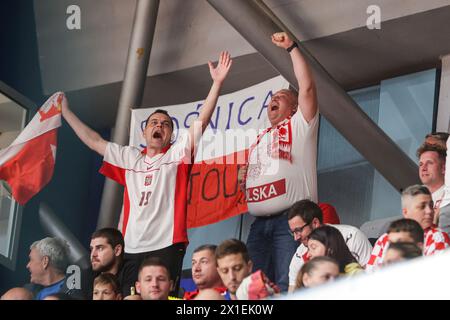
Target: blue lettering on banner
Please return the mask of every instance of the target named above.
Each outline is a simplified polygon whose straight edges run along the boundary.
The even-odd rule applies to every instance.
[[[217,131],[217,127],[218,121],[220,114],[220,108],[222,107],[218,106],[217,105],[215,113],[216,115],[216,121],[215,125],[213,122],[213,118],[211,116],[210,125],[211,127],[213,130],[214,135]]]
[[[255,97],[253,96],[248,98],[241,104],[241,105],[239,109],[238,118],[238,123],[241,125],[246,125],[250,120],[251,122],[252,117],[249,117],[245,122],[241,121],[241,115],[243,106],[248,102],[255,99]]]
[[[175,134],[174,133],[174,137],[173,141],[170,142],[174,143],[177,139],[179,134],[179,122],[177,118],[171,116],[172,121],[173,119],[174,124],[174,128],[173,130]]]
[[[141,130],[143,133],[146,127],[147,121],[147,119],[143,121],[141,121],[141,127],[140,125],[141,129]]]
[[[234,102],[230,102],[232,103],[229,103],[229,107],[228,118],[227,124],[225,130],[231,129],[230,128],[230,124],[232,109],[234,105]]]
[[[195,117],[194,121],[199,118],[200,113],[198,111],[202,106],[204,104],[200,103],[199,103],[196,108],[196,111],[191,112],[186,115],[184,122],[184,126],[186,129],[190,128],[190,124],[189,126],[187,122],[189,118],[189,117],[194,114],[197,114],[196,119]]]
[[[239,109],[236,118],[233,118],[233,106],[239,102],[236,101],[228,102],[228,112],[222,112],[222,116],[227,116],[226,123],[224,131],[229,130],[234,122],[237,121],[238,126],[245,126],[247,125],[256,119],[259,120],[263,114],[263,110],[267,108],[273,94],[272,90],[269,90],[266,95],[259,111],[258,117],[254,118],[257,112],[256,107],[254,111],[250,109],[250,115],[246,116],[243,115],[247,109],[243,109],[250,105],[251,107],[251,102],[257,98],[254,96],[250,96],[240,103]],[[174,133],[172,143],[178,139],[180,127],[181,123],[183,129],[189,129],[193,122],[198,119],[203,102],[195,105],[195,109],[185,115],[171,116],[174,123]],[[216,109],[210,121],[209,125],[215,134],[219,128],[221,113],[221,106],[216,106]],[[147,122],[147,118],[140,122],[141,131],[144,132]],[[145,141],[144,144],[140,144],[140,147],[145,148]]]
[[[258,120],[259,120],[264,109],[265,109],[269,106],[268,105],[267,101],[270,100],[273,95],[272,90],[270,90],[266,96],[263,103],[262,107],[258,116]]]
[[[146,119],[142,121],[141,122],[140,129],[141,127],[141,132],[144,133],[146,126],[148,117],[146,117]],[[146,149],[146,145],[144,144],[140,144],[139,146],[144,149],[145,147]]]

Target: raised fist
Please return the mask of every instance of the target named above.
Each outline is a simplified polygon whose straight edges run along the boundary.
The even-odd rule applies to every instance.
[[[286,49],[290,47],[293,43],[293,41],[291,40],[286,32],[280,32],[278,33],[274,33],[272,36],[272,42],[277,46]]]

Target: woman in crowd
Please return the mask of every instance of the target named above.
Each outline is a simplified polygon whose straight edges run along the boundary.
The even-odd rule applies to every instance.
[[[308,258],[311,259],[316,257],[325,256],[335,259],[338,263],[340,272],[347,275],[351,275],[362,271],[363,269],[358,263],[356,259],[350,251],[341,233],[335,228],[326,224],[325,226],[320,227],[313,230],[309,237],[308,244]]]

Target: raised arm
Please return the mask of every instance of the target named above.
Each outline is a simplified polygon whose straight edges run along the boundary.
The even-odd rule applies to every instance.
[[[317,114],[318,107],[315,82],[311,71],[305,59],[301,53],[298,47],[294,47],[290,52],[292,62],[294,71],[298,84],[299,89],[298,100],[298,108],[302,113],[304,118],[308,122]],[[285,32],[272,34],[272,42],[279,47],[286,49],[290,48],[294,43]]]
[[[62,103],[62,115],[83,143],[87,145],[91,149],[104,156],[106,148],[108,142],[102,138],[99,134],[84,124],[69,108],[68,102],[66,97],[64,96]]]
[[[204,132],[209,123],[216,106],[216,105],[223,82],[228,74],[232,64],[232,60],[230,54],[224,50],[220,55],[219,60],[215,67],[212,62],[208,60],[209,69],[213,83],[210,90],[208,95],[201,109],[199,116],[196,121],[198,126],[201,122],[201,134]],[[192,143],[194,143],[194,131],[195,125],[192,125],[189,132]]]

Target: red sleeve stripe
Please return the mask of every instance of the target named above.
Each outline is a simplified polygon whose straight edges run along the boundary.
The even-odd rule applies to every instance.
[[[177,173],[175,190],[174,197],[175,195],[174,204],[174,224],[173,243],[188,242],[187,237],[187,189],[190,169],[190,165],[184,163],[178,164]]]
[[[125,172],[127,171],[124,169],[119,167],[112,164],[108,162],[104,161],[101,168],[100,168],[99,172],[105,176],[111,179],[124,186],[126,185]]]
[[[130,201],[129,199],[127,187],[125,186],[124,192],[123,205],[123,214],[122,233],[123,237],[125,237],[126,230],[129,218],[130,208]]]

